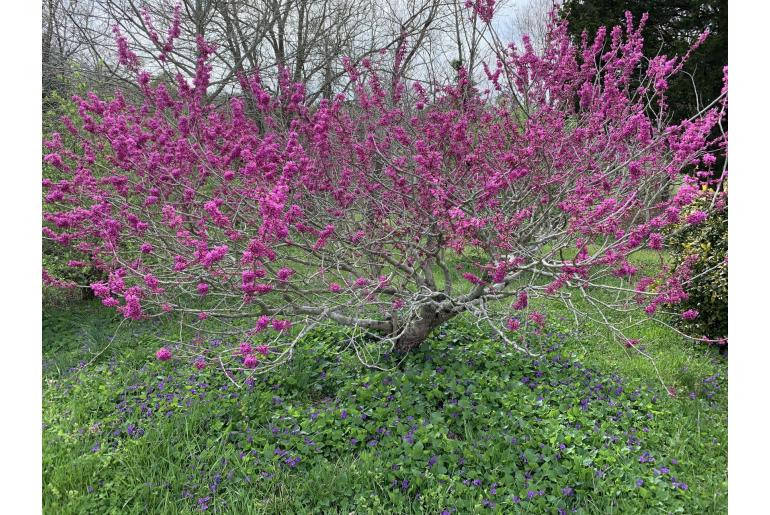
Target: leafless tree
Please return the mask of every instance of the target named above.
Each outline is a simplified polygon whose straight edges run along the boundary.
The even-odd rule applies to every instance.
[[[142,67],[159,79],[193,75],[197,56],[196,38],[199,34],[217,47],[212,60],[212,79],[208,94],[210,101],[219,102],[240,91],[239,75],[258,72],[266,88],[273,93],[279,90],[279,70],[284,69],[291,81],[303,83],[311,103],[346,91],[349,85],[341,59],[347,56],[355,65],[368,58],[391,63],[392,54],[402,48],[403,58],[397,70],[387,70],[410,82],[420,82],[432,94],[434,86],[454,77],[462,65],[475,85],[485,81],[481,62],[495,63],[488,36],[489,27],[460,0],[43,0],[43,42],[44,96],[55,90],[66,93],[65,84],[77,73],[90,89],[106,91],[129,86],[131,76],[118,66],[114,27],[120,30],[142,61]],[[524,32],[531,33],[536,42],[545,39],[545,21],[553,0],[529,0],[525,2],[497,2],[502,24],[514,39]],[[179,34],[171,48],[163,48],[179,4]]]

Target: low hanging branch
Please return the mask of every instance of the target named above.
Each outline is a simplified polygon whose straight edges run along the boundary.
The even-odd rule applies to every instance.
[[[548,315],[533,309],[533,298],[560,299],[579,320],[603,322],[624,345],[635,346],[624,334],[634,323],[616,315],[643,308],[651,318],[667,315],[686,295],[683,289],[691,275],[687,259],[677,270],[667,270],[662,255],[668,227],[683,223],[700,224],[709,213],[683,210],[704,192],[685,170],[698,166],[702,180],[712,172],[715,152],[724,151],[726,136],[708,140],[726,110],[726,88],[720,100],[680,124],[667,126],[666,88],[669,77],[680,70],[684,59],[661,56],[643,63],[641,23],[635,27],[629,15],[627,24],[573,46],[563,23],[553,20],[544,50],[537,53],[525,37],[523,48],[502,45],[488,25],[498,62],[484,68],[489,89],[482,91],[462,67],[453,83],[437,86],[430,96],[419,83],[407,84],[400,74],[388,78],[373,70],[399,70],[364,59],[359,68],[345,59],[352,94],[309,104],[302,84],[293,83],[284,69],[279,96],[268,94],[257,76],[241,77],[242,93],[221,109],[205,103],[213,47],[199,37],[197,67],[192,83],[180,74],[175,83],[153,83],[118,31],[120,62],[133,70],[142,93],[141,103],[131,104],[119,93],[107,101],[92,94],[76,99],[80,119],[64,119],[69,145],[56,133],[47,142],[46,162],[66,178],[46,181],[44,237],[83,253],[89,263],[107,271],[110,279],[90,285],[103,304],[116,308],[129,320],[174,314],[200,334],[211,330],[225,341],[202,356],[200,347],[182,342],[158,352],[158,359],[187,358],[199,368],[209,363],[225,370],[266,371],[291,358],[297,341],[312,328],[337,323],[379,340],[386,350],[409,351],[422,343],[435,328],[466,312],[526,353],[522,334],[542,331]],[[643,249],[661,254],[662,271],[647,276],[631,263],[633,254]],[[244,114],[244,96],[262,112],[259,126]],[[477,14],[489,25],[488,1]],[[393,58],[403,59],[406,41]]]

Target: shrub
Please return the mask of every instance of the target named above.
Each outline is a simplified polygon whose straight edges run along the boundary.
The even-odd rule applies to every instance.
[[[689,256],[696,255],[697,259],[692,266],[692,277],[685,287],[688,297],[679,306],[682,312],[688,315],[677,317],[677,324],[688,334],[699,336],[703,335],[711,339],[727,339],[728,331],[728,219],[727,193],[719,193],[715,203],[716,207],[701,224],[684,224],[672,233],[670,240],[672,257],[675,266],[680,266]],[[694,213],[709,211],[713,198],[713,193],[701,197],[691,204],[685,213],[685,219]]]

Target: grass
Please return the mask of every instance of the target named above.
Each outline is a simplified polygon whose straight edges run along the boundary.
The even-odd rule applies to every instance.
[[[557,305],[549,306],[550,334],[531,341],[545,353],[535,360],[511,351],[460,316],[436,333],[425,346],[402,361],[395,356],[386,357],[387,372],[364,368],[349,352],[339,352],[343,332],[313,333],[301,342],[294,362],[238,390],[217,370],[197,371],[185,363],[159,363],[152,358],[158,335],[179,331],[172,321],[123,324],[118,332],[119,317],[95,303],[82,302],[43,311],[43,500],[45,513],[185,513],[204,510],[219,513],[544,513],[724,513],[727,509],[727,421],[726,362],[714,349],[688,344],[671,331],[644,324],[638,330],[666,385],[675,387],[677,395],[671,399],[657,380],[650,360],[608,340],[597,327],[573,328]]]

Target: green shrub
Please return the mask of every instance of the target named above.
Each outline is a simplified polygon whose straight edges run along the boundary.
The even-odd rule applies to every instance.
[[[698,316],[692,320],[678,319],[677,324],[688,334],[713,338],[726,338],[728,331],[728,267],[727,263],[728,243],[728,218],[727,193],[719,194],[714,208],[704,222],[696,225],[684,224],[673,233],[671,253],[675,267],[679,265],[690,255],[697,255],[698,259],[692,268],[692,279],[687,286],[688,299],[678,306],[684,311],[692,309],[698,311]],[[704,195],[688,207],[686,214],[698,210],[709,211],[714,195]]]

